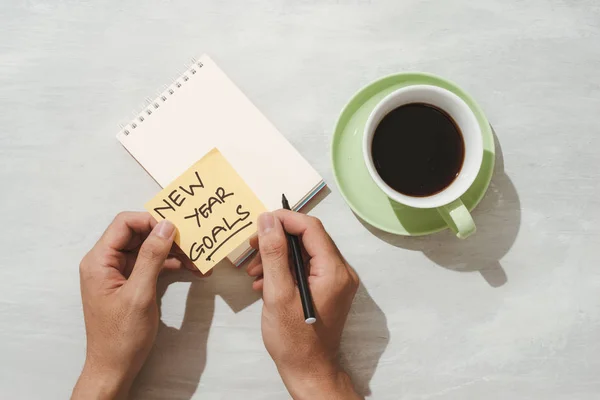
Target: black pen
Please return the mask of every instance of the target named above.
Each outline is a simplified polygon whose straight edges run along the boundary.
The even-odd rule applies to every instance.
[[[312,324],[316,322],[316,318],[313,306],[312,298],[308,283],[308,280],[304,266],[300,244],[298,237],[290,234],[286,233],[293,257],[294,266],[303,310],[306,324]],[[282,205],[285,210],[290,210],[289,204],[284,194],[282,194]]]

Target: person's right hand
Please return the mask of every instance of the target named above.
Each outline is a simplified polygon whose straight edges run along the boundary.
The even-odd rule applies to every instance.
[[[359,283],[358,275],[345,261],[318,219],[290,211],[280,210],[275,212],[262,214],[258,220],[258,238],[252,241],[253,246],[258,248],[260,252],[248,267],[247,274],[258,278],[252,285],[255,289],[263,291],[262,333],[265,345],[276,365],[285,385],[294,399],[358,399],[349,376],[339,367],[338,354],[343,328]],[[316,313],[317,322],[311,326],[305,323],[298,289],[291,269],[285,232],[299,236],[305,251],[308,279]]]

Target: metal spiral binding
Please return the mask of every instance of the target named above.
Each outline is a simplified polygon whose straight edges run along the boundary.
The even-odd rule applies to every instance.
[[[146,104],[141,112],[137,113],[137,116],[128,124],[120,126],[124,135],[126,136],[133,132],[139,125],[145,121],[145,118],[149,116],[172,96],[175,94],[176,90],[180,88],[192,78],[190,77],[197,73],[199,69],[203,67],[203,63],[192,58],[192,65],[186,65],[186,71],[182,74],[169,86],[164,90],[153,100],[149,98],[146,99]]]

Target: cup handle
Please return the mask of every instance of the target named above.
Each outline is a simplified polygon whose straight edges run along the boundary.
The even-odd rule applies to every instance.
[[[448,204],[437,208],[437,209],[441,216],[450,228],[455,232],[457,237],[461,239],[465,239],[476,232],[476,227],[473,219],[467,208],[460,198]]]

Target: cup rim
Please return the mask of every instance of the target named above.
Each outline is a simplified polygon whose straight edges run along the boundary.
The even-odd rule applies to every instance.
[[[464,100],[452,92],[437,86],[424,84],[406,86],[393,91],[384,97],[372,110],[366,122],[363,132],[363,158],[370,176],[378,186],[388,197],[397,202],[415,208],[437,208],[449,204],[458,199],[465,193],[475,180],[483,159],[483,141],[480,127],[475,114]],[[477,170],[461,180],[460,188],[456,188],[457,179],[441,191],[429,196],[418,197],[406,195],[397,191],[388,185],[379,175],[374,166],[371,149],[372,141],[377,126],[386,115],[394,109],[413,102],[396,101],[398,97],[410,92],[424,90],[435,93],[439,96],[444,96],[460,107],[470,121],[469,126],[476,132],[468,133],[476,141],[473,145],[477,147],[475,155],[475,160],[472,164],[471,171],[477,166]],[[426,103],[441,109],[450,115],[457,124],[456,118],[447,110],[432,101]],[[377,118],[381,110],[389,106],[393,102],[399,103]],[[464,126],[458,125],[464,140]],[[464,173],[464,160],[459,175]]]

